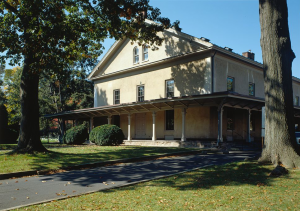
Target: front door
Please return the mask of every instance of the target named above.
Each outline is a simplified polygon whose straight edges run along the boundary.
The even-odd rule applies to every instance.
[[[137,139],[142,138],[146,138],[146,114],[144,113],[138,113],[137,115],[136,113],[135,129],[136,127],[135,134],[135,138]]]

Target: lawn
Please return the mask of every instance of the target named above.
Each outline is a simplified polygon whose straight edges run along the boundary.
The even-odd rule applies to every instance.
[[[300,205],[299,199],[300,195],[300,170],[291,170],[289,174],[276,178],[268,176],[273,167],[269,165],[259,165],[253,161],[247,161],[212,167],[207,168],[161,179],[126,187],[103,191],[63,200],[56,201],[23,208],[17,210],[124,210],[191,210],[300,210]]]
[[[8,155],[9,150],[0,150],[0,173],[6,173],[22,171],[37,170],[53,170],[74,165],[119,159],[138,157],[154,155],[184,151],[190,151],[194,149],[175,148],[157,147],[145,147],[123,146],[106,147],[93,145],[92,146],[86,145],[81,146],[71,147],[67,146],[61,147],[52,147],[48,149],[52,152],[50,153],[38,153],[31,155],[26,154],[12,155]],[[54,146],[53,145],[44,145],[47,147]]]

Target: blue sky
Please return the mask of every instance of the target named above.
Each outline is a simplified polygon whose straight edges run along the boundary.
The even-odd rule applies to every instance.
[[[171,21],[179,20],[183,32],[196,37],[206,37],[213,43],[222,47],[231,47],[235,53],[241,54],[246,51],[250,50],[255,53],[255,60],[262,63],[262,56],[260,44],[259,4],[257,0],[150,0],[150,5],[160,8],[162,16],[170,18]],[[300,0],[287,0],[289,15],[289,25],[292,48],[296,55],[292,68],[293,72],[293,76],[300,78],[300,29],[299,25],[300,19]],[[104,54],[110,47],[114,41],[112,40],[106,40],[104,44],[105,48]]]

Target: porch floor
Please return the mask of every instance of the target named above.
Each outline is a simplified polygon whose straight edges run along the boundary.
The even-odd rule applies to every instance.
[[[213,148],[217,148],[217,141],[185,141],[183,142],[179,140],[158,140],[154,141],[150,140],[124,140],[124,143],[121,145],[130,146],[142,146],[163,147],[171,147],[192,148],[199,148],[204,149]],[[224,142],[220,143],[220,148],[222,149],[226,149],[232,151],[257,151],[261,150],[261,143],[255,142],[248,143],[244,141],[239,140],[241,141],[236,141]]]

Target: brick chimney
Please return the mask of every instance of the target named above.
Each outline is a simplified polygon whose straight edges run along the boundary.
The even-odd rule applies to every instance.
[[[250,49],[249,51],[245,52],[242,53],[243,56],[252,60],[254,60],[255,53],[254,55],[253,51],[252,53]]]

